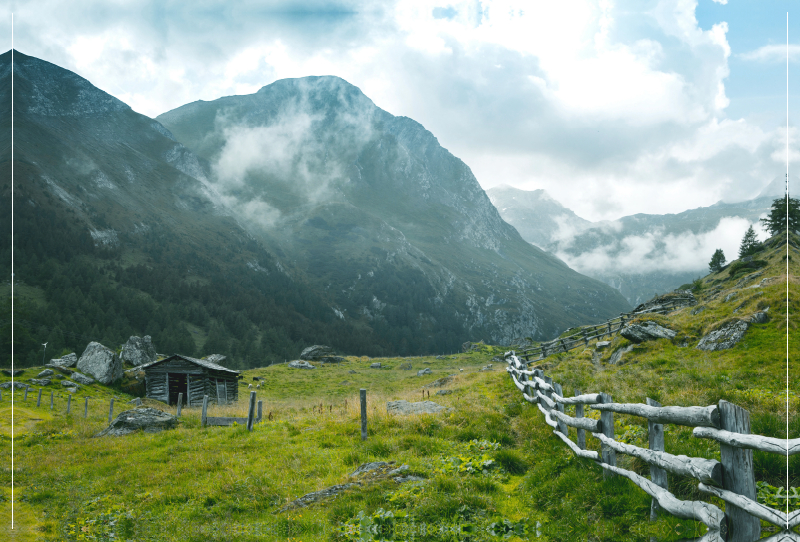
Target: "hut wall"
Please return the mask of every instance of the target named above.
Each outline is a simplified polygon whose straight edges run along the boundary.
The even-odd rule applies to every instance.
[[[206,374],[193,374],[189,376],[190,380],[188,385],[189,389],[190,406],[198,406],[202,404],[204,393],[205,395],[206,383],[208,379]]]
[[[166,373],[164,372],[151,372],[147,371],[145,376],[146,386],[146,397],[163,401],[168,401],[168,387]]]

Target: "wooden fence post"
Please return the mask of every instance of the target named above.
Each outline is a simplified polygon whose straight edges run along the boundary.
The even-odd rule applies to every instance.
[[[601,411],[600,419],[602,423],[602,433],[610,439],[614,439],[614,421],[613,412],[609,411]],[[616,466],[616,452],[605,444],[601,445],[601,454],[602,462],[612,466]],[[608,394],[603,392],[599,394],[603,403],[612,403],[614,399]],[[609,479],[616,475],[604,469],[604,479]]]
[[[88,416],[88,404],[89,396],[85,397],[85,403],[84,416],[85,420]]]
[[[37,407],[40,407],[42,392],[43,391],[42,388],[40,388],[37,397]]]
[[[67,410],[66,411],[67,414],[70,414],[71,404],[71,399],[72,395],[70,394],[68,394]]]
[[[53,410],[54,406],[54,402],[53,393],[51,390],[50,399],[50,409]]]
[[[723,488],[756,501],[756,491],[754,475],[752,450],[746,449],[741,449],[720,443],[721,462],[723,466]],[[728,542],[751,542],[760,539],[760,520],[732,504],[726,503],[725,509],[728,531]],[[736,433],[750,434],[750,416],[748,411],[722,399],[719,403],[720,423],[720,429]]]
[[[663,424],[655,423],[648,420],[649,449],[656,451],[665,451]],[[662,468],[650,465],[650,469],[651,481],[660,487],[668,490],[668,481],[666,471]],[[657,519],[659,507],[657,500],[654,497],[651,501],[650,521],[654,521]],[[647,397],[646,402],[647,406],[659,407],[663,406],[659,402]]]
[[[558,420],[558,429],[564,436],[569,436],[568,427],[564,421]],[[562,385],[554,382],[553,386],[556,392],[559,396],[563,397]],[[557,402],[556,405],[556,410],[564,414],[564,404]]]
[[[27,401],[28,389],[30,388],[26,387],[24,390],[24,401]]]
[[[257,407],[257,423],[260,423],[262,419],[262,400],[258,400]]]
[[[588,337],[588,333],[586,329],[582,329],[582,334],[585,345],[586,346],[588,346],[589,341]]]
[[[110,400],[110,403],[108,421],[109,425],[110,425],[113,419],[113,411],[114,399],[113,396]]]
[[[183,395],[181,391],[178,396],[177,408],[176,413],[176,417],[180,418],[182,407],[182,403]]]
[[[208,395],[204,395],[202,408],[201,421],[201,425],[202,427],[206,427],[207,421],[207,411],[208,399]]]
[[[584,429],[577,429],[577,444],[580,449],[585,450],[586,448],[586,437]],[[581,403],[575,405],[575,418],[584,418],[584,405]],[[578,397],[581,393],[579,389],[575,389],[574,394]]]
[[[256,396],[256,391],[250,391],[249,407],[247,421],[247,430],[252,432],[254,421],[255,416]]]
[[[367,412],[366,389],[360,389],[360,395],[361,417],[361,437],[362,441],[367,440]]]

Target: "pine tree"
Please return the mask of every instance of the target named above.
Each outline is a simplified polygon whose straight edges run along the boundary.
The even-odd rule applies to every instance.
[[[768,217],[761,220],[764,228],[773,236],[785,230],[787,223],[787,197],[774,200]],[[792,198],[788,198],[788,219],[789,229],[793,232],[798,232],[800,229],[800,200]]]
[[[739,256],[740,258],[751,255],[758,251],[760,247],[760,245],[756,237],[752,224],[746,232],[742,240],[739,251]]]
[[[717,249],[713,255],[710,261],[709,266],[710,270],[715,273],[720,271],[725,264],[726,260],[725,256],[722,249]]]

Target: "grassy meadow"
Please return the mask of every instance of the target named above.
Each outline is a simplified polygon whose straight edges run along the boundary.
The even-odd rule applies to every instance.
[[[0,522],[8,540],[138,540],[193,541],[224,540],[431,540],[648,541],[652,536],[664,542],[703,535],[706,529],[698,523],[666,516],[650,523],[650,497],[623,477],[604,480],[602,470],[590,461],[576,458],[551,430],[536,407],[524,402],[499,361],[491,362],[505,348],[480,344],[475,351],[443,357],[387,358],[346,357],[346,362],[302,370],[279,365],[244,371],[237,404],[210,408],[209,415],[246,416],[248,385],[260,377],[264,420],[250,433],[242,426],[201,428],[199,408],[184,408],[178,429],[160,433],[92,438],[107,425],[109,399],[115,397],[115,415],[131,406],[119,387],[83,386],[72,399],[70,415],[66,413],[66,394],[56,382],[45,388],[41,406],[36,407],[36,387],[25,401],[21,390],[14,393],[14,531],[10,531],[11,463],[5,461],[0,472]],[[617,335],[606,349],[596,350],[596,343],[537,362],[566,392],[608,392],[616,402],[642,402],[649,396],[666,405],[710,405],[723,398],[749,409],[753,433],[784,438],[788,413],[790,438],[800,437],[798,371],[790,371],[787,413],[786,350],[786,248],[774,245],[755,256],[761,269],[731,266],[692,284],[699,304],[669,314],[646,317],[679,332],[675,339],[637,344],[616,364],[607,363],[615,351],[632,345]],[[730,319],[768,308],[769,322],[752,325],[742,341],[732,349],[708,353],[694,348],[701,336]],[[754,452],[760,501],[777,507],[783,501],[777,488],[786,486],[785,458]],[[667,452],[719,459],[717,443],[691,437],[691,429],[667,424],[665,432]],[[358,466],[371,461],[391,461],[422,480],[399,484],[387,477],[349,477]],[[439,414],[402,417],[386,413],[387,400],[428,400],[453,409]],[[647,447],[646,420],[615,415],[616,439]],[[281,510],[301,495],[358,480],[362,484],[305,508]],[[681,499],[704,500],[724,508],[722,501],[697,491],[697,481],[670,475],[670,490]],[[0,455],[11,458],[10,392],[3,389],[0,404]],[[789,331],[797,329],[797,249],[791,248]],[[361,441],[358,389],[368,389],[368,439]],[[648,476],[649,466],[618,454],[618,465]],[[789,466],[790,487],[800,486],[800,463],[794,455]],[[799,348],[796,333],[790,333],[789,347],[794,361]],[[425,387],[449,374],[455,376],[442,387]],[[176,409],[149,399],[144,404],[172,412]],[[598,441],[587,435],[588,448],[599,450]],[[36,376],[39,369],[27,369],[21,380]],[[85,397],[90,395],[88,416],[84,418]],[[433,374],[417,376],[418,370],[428,367]],[[50,410],[50,390],[54,392],[54,408]],[[378,360],[382,369],[369,368]]]

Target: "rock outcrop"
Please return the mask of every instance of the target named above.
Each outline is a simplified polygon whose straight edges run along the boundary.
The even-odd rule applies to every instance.
[[[73,372],[70,377],[76,382],[80,384],[87,385],[93,384],[95,381],[91,378],[81,374],[77,372]]]
[[[714,351],[732,348],[741,340],[751,323],[763,323],[767,321],[768,317],[766,311],[761,311],[753,314],[748,317],[729,321],[723,324],[718,328],[701,338],[696,348],[707,351]]]
[[[432,372],[430,368],[425,368],[423,369],[422,369],[417,372],[417,376],[421,376],[429,374],[432,374]]]
[[[46,386],[50,384],[51,380],[46,378],[40,379],[35,379],[31,378],[33,379],[29,379],[29,382],[34,385],[39,386]]]
[[[301,360],[294,360],[288,363],[288,368],[309,369],[315,369],[315,366],[311,365],[309,362]]]
[[[300,360],[315,361],[325,363],[338,363],[344,361],[344,358],[336,355],[332,348],[324,345],[314,345],[304,349],[300,356]]]
[[[122,362],[115,352],[96,342],[90,342],[77,364],[77,369],[83,373],[89,374],[102,384],[107,385],[119,380],[122,376],[123,372]]]
[[[106,429],[94,436],[99,437],[108,435],[115,436],[122,436],[139,430],[149,433],[153,433],[175,428],[178,424],[178,420],[176,416],[153,408],[136,408],[136,409],[124,411],[119,414]]]
[[[134,366],[138,366],[155,361],[157,358],[156,350],[149,335],[143,337],[131,336],[122,348],[120,356],[123,362],[126,362]]]
[[[75,367],[78,362],[78,358],[75,353],[71,353],[67,355],[60,358],[50,360],[50,365],[64,368]]]
[[[405,400],[387,401],[387,413],[400,415],[423,414],[429,413],[430,414],[453,410],[452,408],[448,408],[431,401],[411,402]]]
[[[18,382],[14,382],[14,389],[23,389],[30,386],[27,386],[29,385],[16,381]],[[0,388],[3,389],[7,389],[11,388],[12,384],[11,381],[0,384]]]
[[[37,375],[37,378],[45,378],[53,375],[54,374],[53,370],[49,369],[46,369],[42,371]]]
[[[620,332],[621,336],[634,343],[640,343],[645,341],[665,338],[666,339],[673,339],[677,334],[676,332],[667,328],[663,327],[652,321],[648,321],[640,324],[628,324]]]

